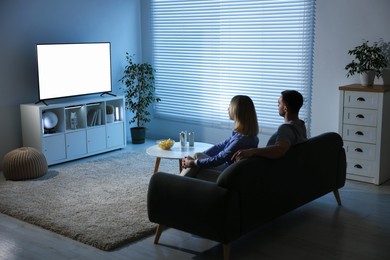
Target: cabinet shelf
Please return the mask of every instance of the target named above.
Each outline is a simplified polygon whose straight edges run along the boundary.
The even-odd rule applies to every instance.
[[[38,104],[24,104],[20,105],[23,140],[23,145],[33,147],[44,153],[49,165],[55,164],[125,147],[126,143],[126,134],[124,120],[125,112],[124,101],[124,97],[99,97],[95,98],[88,98],[67,102],[46,105]],[[105,113],[107,106],[114,107],[114,119]]]

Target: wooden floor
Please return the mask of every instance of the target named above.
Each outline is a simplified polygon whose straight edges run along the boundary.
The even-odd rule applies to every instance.
[[[390,181],[380,186],[352,181],[347,181],[346,186],[340,190],[340,194],[343,206],[338,207],[333,194],[329,194],[294,211],[266,225],[236,241],[231,246],[231,259],[314,259],[318,260],[343,259],[363,260],[368,259],[390,259]],[[110,252],[105,252],[13,218],[6,215],[0,214],[0,259],[12,260],[29,259],[105,259],[199,259],[222,259],[222,248],[220,244],[215,242],[172,229],[165,230],[160,239],[160,245],[153,245],[153,236]],[[149,144],[124,149],[134,149],[143,151]]]

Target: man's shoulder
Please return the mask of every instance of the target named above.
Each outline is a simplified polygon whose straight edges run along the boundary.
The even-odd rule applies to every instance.
[[[296,140],[292,143],[298,142],[306,138],[306,127],[303,121],[300,121],[303,123],[301,123],[287,122],[279,126],[278,131],[280,136],[290,136],[290,138],[295,138]]]
[[[288,122],[284,123],[280,125],[279,124],[278,131],[292,131],[294,127],[294,125]]]
[[[299,122],[290,121],[282,123],[284,124],[279,125],[278,129],[306,129],[306,126],[304,121],[302,120],[297,121]]]

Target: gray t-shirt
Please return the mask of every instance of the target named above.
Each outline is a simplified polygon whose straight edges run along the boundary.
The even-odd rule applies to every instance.
[[[290,145],[293,145],[304,142],[307,140],[306,128],[304,121],[300,120],[300,124],[299,122],[290,121],[283,124],[279,126],[278,130],[271,136],[267,144],[267,146],[276,144],[279,140],[287,141]]]

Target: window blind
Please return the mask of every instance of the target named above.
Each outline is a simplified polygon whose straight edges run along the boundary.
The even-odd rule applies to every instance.
[[[156,69],[156,95],[163,100],[155,105],[155,116],[163,118],[223,127],[230,126],[227,110],[231,98],[238,94],[248,95],[254,101],[261,131],[266,132],[275,130],[283,120],[278,113],[277,102],[281,92],[286,89],[295,89],[303,95],[305,100],[300,116],[309,127],[310,115],[315,4],[315,0],[273,0],[253,1],[201,0],[176,1],[168,0],[153,0],[152,4],[154,65]]]

